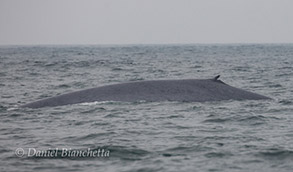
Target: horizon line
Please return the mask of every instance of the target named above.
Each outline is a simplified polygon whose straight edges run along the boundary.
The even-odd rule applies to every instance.
[[[29,46],[148,46],[159,45],[157,46],[164,45],[274,45],[289,44],[293,44],[293,42],[238,42],[232,43],[216,42],[214,43],[107,43],[103,44],[85,43],[59,43],[61,44],[55,43],[51,43],[45,44],[47,43],[33,44],[0,44],[1,47],[16,46],[24,46],[22,47]]]

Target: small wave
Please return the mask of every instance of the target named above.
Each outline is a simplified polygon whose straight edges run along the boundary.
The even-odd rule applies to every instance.
[[[210,147],[198,145],[194,145],[196,146],[180,146],[172,148],[167,149],[163,151],[162,150],[162,155],[165,154],[170,154],[168,155],[172,156],[186,155],[186,153],[195,152],[199,152],[211,150],[212,148]]]
[[[13,108],[8,108],[7,111],[14,111],[19,109],[19,107],[11,107]],[[2,108],[0,106],[0,111],[2,111]],[[4,108],[3,107],[3,109],[4,109]]]
[[[251,125],[258,125],[265,124],[267,119],[267,118],[261,115],[256,115],[258,116],[253,116],[243,117],[238,120],[240,122],[249,123]]]
[[[205,123],[222,123],[233,120],[230,118],[215,118],[213,119],[209,119],[202,121]]]
[[[74,140],[79,141],[83,141],[97,139],[100,137],[105,136],[109,137],[110,136],[113,134],[115,134],[115,132],[105,132],[103,133],[93,133],[80,137],[75,138]]]
[[[9,108],[4,106],[0,105],[0,112],[8,111],[12,111],[17,109],[17,106]]]
[[[202,122],[207,123],[218,123],[235,122],[239,122],[243,124],[247,123],[251,125],[258,125],[265,124],[267,121],[267,117],[265,117],[261,115],[257,115],[255,116],[235,116],[223,118],[217,118],[207,119]]]
[[[277,88],[284,87],[280,84],[273,84],[268,86],[270,87],[268,88]]]
[[[283,105],[292,105],[293,103],[292,101],[288,100],[280,100],[279,103]]]
[[[114,102],[112,101],[93,101],[95,102],[90,102],[80,103],[80,105],[85,106],[93,106],[97,105],[110,104]]]
[[[2,95],[1,98],[11,98],[15,96],[9,95]]]
[[[113,71],[122,71],[124,69],[117,67],[116,67],[111,70]]]
[[[50,67],[59,65],[59,63],[57,62],[50,62],[52,63],[47,63],[43,65],[46,67]]]
[[[234,71],[241,72],[248,72],[252,70],[248,67],[246,66],[245,66],[237,66],[231,69]]]
[[[86,114],[90,114],[97,111],[105,111],[106,109],[102,107],[98,107],[96,108],[91,109],[83,111],[82,111],[79,113]]]
[[[191,68],[202,68],[202,66],[198,65],[194,65],[194,66],[189,67]]]
[[[114,101],[98,101],[90,102],[80,103],[80,105],[84,106],[88,106],[103,105],[130,105],[130,104],[134,105],[143,103],[147,103],[149,101],[141,100],[140,101],[130,102]]]
[[[64,84],[60,84],[62,85],[58,85],[57,88],[57,89],[60,88],[70,88],[70,85]]]

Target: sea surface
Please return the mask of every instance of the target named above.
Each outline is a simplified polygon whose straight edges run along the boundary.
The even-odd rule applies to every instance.
[[[193,45],[125,45],[51,46],[0,46],[0,171],[117,171],[130,172],[167,171],[182,172],[186,171],[261,172],[293,172],[293,44],[195,44]],[[36,109],[20,108],[18,106],[37,100],[83,89],[130,81],[166,79],[203,79],[212,78],[220,74],[221,80],[230,85],[270,97],[273,100],[250,101],[225,101],[200,103],[176,102],[96,102]]]

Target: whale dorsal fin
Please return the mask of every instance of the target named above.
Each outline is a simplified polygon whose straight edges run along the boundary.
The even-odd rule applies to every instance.
[[[212,79],[212,80],[217,82],[220,83],[227,85],[227,84],[220,80],[219,79],[220,75],[217,75],[217,76]]]
[[[220,75],[218,75],[212,79],[216,80],[214,81],[217,81],[219,79]]]

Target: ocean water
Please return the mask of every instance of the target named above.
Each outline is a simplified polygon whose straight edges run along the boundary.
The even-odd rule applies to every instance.
[[[293,44],[224,44],[196,45],[147,45],[103,46],[0,46],[0,171],[123,171],[127,172],[166,171],[255,171],[262,172],[279,171],[293,171]],[[18,106],[36,100],[78,90],[117,83],[141,80],[166,79],[198,79],[212,78],[218,74],[222,75],[220,79],[230,85],[270,97],[273,100],[257,101],[228,101],[197,103],[179,102],[97,102],[36,109],[18,108]]]

